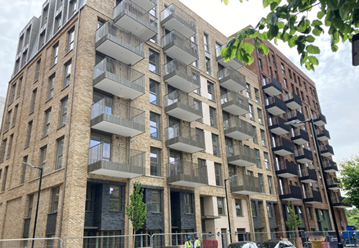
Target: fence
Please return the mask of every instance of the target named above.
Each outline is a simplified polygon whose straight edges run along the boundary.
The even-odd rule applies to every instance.
[[[30,247],[37,248],[61,248],[62,246],[62,240],[59,238],[37,238],[33,239],[31,238],[28,238],[24,239],[4,239],[0,240],[0,248],[32,248]]]

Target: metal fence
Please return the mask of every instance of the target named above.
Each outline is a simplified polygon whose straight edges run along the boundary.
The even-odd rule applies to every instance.
[[[24,239],[4,239],[0,240],[0,248],[32,248],[30,247],[37,248],[61,248],[62,246],[62,240],[59,238],[37,238],[33,239],[31,238],[28,238]],[[31,244],[34,243],[33,245]]]

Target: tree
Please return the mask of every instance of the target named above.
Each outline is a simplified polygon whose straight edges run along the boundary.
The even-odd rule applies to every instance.
[[[286,222],[286,224],[289,230],[293,232],[294,232],[295,228],[299,228],[302,221],[303,220],[299,219],[297,214],[295,214],[295,213],[291,206],[290,201],[288,201],[287,204],[287,208],[289,213],[288,214],[288,218]],[[294,236],[294,245],[296,245],[295,242],[296,244],[295,234]]]
[[[348,225],[355,225],[358,230],[359,228],[359,209],[357,208],[352,208],[354,209],[350,210],[345,209],[345,213],[347,217],[348,223]]]
[[[334,53],[338,50],[338,43],[341,39],[343,43],[348,40],[351,42],[353,35],[359,32],[359,2],[356,0],[289,0],[285,1],[277,0],[263,0],[263,8],[271,7],[267,17],[262,17],[255,28],[246,28],[238,32],[237,36],[230,38],[226,46],[222,49],[221,54],[223,58],[227,61],[236,57],[243,62],[250,65],[255,60],[251,55],[254,49],[257,48],[261,54],[267,55],[270,51],[265,43],[260,44],[259,39],[270,41],[274,40],[275,44],[279,40],[287,43],[290,48],[296,47],[299,55],[301,55],[300,60],[301,65],[305,65],[308,70],[314,70],[314,65],[318,65],[319,62],[315,55],[320,53],[320,48],[312,44],[315,40],[315,36],[319,37],[323,34],[326,26],[331,39],[331,48]],[[320,10],[314,20],[308,19],[308,12],[312,12],[315,6],[319,6]],[[254,38],[254,46],[247,41]],[[220,0],[227,5],[229,0]]]
[[[340,177],[340,179],[339,183],[342,189],[344,190],[347,197],[345,198],[344,202],[357,208],[359,208],[359,154],[354,156],[351,159],[347,159],[341,162],[340,161],[339,167],[341,167],[340,174],[339,179]]]
[[[132,224],[133,228],[133,233],[135,234],[144,224],[146,219],[147,207],[145,203],[143,201],[143,189],[141,189],[141,184],[139,181],[135,181],[135,188],[133,194],[130,195],[130,202],[128,206],[126,206],[126,214],[129,218]]]

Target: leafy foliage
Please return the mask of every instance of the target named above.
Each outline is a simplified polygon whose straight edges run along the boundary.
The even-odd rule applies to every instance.
[[[290,201],[287,202],[287,207],[289,212],[288,214],[288,218],[286,222],[286,224],[288,228],[290,231],[294,231],[296,227],[297,228],[300,227],[302,220],[298,218],[298,214],[297,216],[291,206]]]
[[[344,202],[357,208],[359,208],[359,155],[355,155],[357,156],[354,156],[350,159],[345,160],[338,165],[342,168],[340,171],[340,181],[339,183],[341,187],[345,192],[347,197],[344,201]]]
[[[346,209],[345,210],[346,215],[347,219],[349,225],[355,225],[358,231],[359,227],[359,210],[358,208],[354,208],[350,211]]]
[[[143,189],[141,189],[141,184],[138,180],[135,183],[135,188],[133,194],[130,195],[130,203],[126,208],[126,214],[129,218],[132,224],[135,234],[144,224],[146,219],[147,207],[145,203],[143,201]]]
[[[308,70],[314,70],[314,66],[319,64],[318,60],[314,55],[320,54],[320,48],[312,44],[315,40],[315,36],[318,37],[324,33],[324,28],[328,27],[328,33],[331,38],[330,44],[333,52],[337,52],[340,39],[344,42],[348,40],[351,42],[352,36],[359,32],[359,4],[358,0],[289,0],[282,2],[282,0],[263,0],[263,8],[269,7],[270,11],[266,17],[263,16],[255,28],[246,28],[238,32],[237,37],[234,37],[229,40],[226,47],[222,49],[221,55],[227,61],[236,57],[241,61],[250,65],[254,60],[251,54],[254,47],[258,49],[261,54],[267,55],[269,51],[268,47],[263,43],[259,45],[258,39],[273,41],[277,44],[277,40],[281,40],[291,48],[296,47],[300,58],[300,63],[305,66]],[[306,14],[314,9],[315,6],[319,6],[320,10],[317,14],[317,19],[309,20]],[[250,39],[254,39],[254,45],[248,45]],[[227,5],[230,0],[220,0]]]

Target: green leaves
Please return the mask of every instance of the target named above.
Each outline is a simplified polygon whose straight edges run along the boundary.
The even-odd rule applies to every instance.
[[[268,46],[264,43],[262,43],[259,48],[260,53],[264,55],[268,55],[269,54],[269,50]]]
[[[320,49],[316,46],[312,45],[308,45],[306,48],[307,52],[313,54],[318,54],[320,53]]]
[[[145,203],[143,201],[143,190],[141,187],[141,183],[138,181],[135,182],[135,187],[133,192],[130,196],[130,202],[128,206],[126,206],[126,214],[131,222],[134,230],[134,233],[138,231],[144,224],[146,219],[147,207]]]

